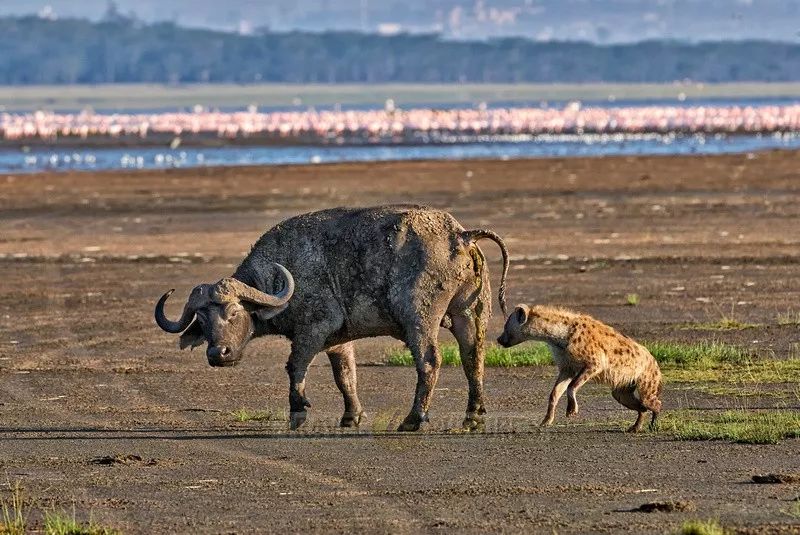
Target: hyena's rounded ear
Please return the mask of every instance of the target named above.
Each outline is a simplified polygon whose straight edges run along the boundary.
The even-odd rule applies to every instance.
[[[517,306],[514,311],[514,315],[516,320],[518,324],[524,324],[527,320],[527,309],[522,306]]]

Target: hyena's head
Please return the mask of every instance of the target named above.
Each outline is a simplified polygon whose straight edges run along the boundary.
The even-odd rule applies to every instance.
[[[507,319],[502,335],[497,340],[502,347],[510,347],[526,341],[542,341],[546,342],[564,338],[568,333],[568,328],[563,311],[544,305],[529,306],[524,304],[519,304]]]
[[[504,347],[510,347],[521,343],[530,339],[526,326],[529,319],[530,312],[530,308],[524,304],[518,305],[507,319],[503,332],[497,340],[500,345]]]

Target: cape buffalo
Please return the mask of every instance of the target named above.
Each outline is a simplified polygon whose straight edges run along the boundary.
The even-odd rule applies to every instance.
[[[363,413],[356,391],[356,368],[352,341],[362,338],[389,335],[405,342],[416,362],[417,382],[413,406],[398,430],[414,431],[426,420],[441,361],[437,338],[440,325],[450,330],[457,340],[469,390],[464,428],[474,429],[483,423],[483,380],[485,329],[491,313],[490,285],[484,255],[475,242],[488,237],[502,250],[503,270],[498,299],[505,314],[505,281],[508,269],[508,252],[501,238],[489,230],[465,230],[449,213],[420,206],[398,205],[355,209],[339,208],[300,215],[279,223],[259,239],[231,277],[194,288],[179,320],[169,321],[163,307],[172,290],[160,298],[155,309],[155,320],[164,331],[181,334],[180,348],[208,343],[207,358],[211,366],[233,366],[241,359],[244,347],[253,337],[275,334],[291,339],[291,352],[286,367],[289,377],[291,426],[294,430],[304,422],[309,404],[304,392],[307,368],[316,354],[325,350],[330,360],[336,384],[343,395],[345,408],[340,426],[358,426]]]

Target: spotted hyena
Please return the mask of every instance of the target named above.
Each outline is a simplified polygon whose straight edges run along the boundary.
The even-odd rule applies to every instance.
[[[661,391],[661,372],[654,358],[646,348],[607,325],[587,315],[555,307],[541,306],[528,306],[523,304],[518,306],[508,318],[503,333],[497,340],[503,347],[510,347],[528,340],[542,341],[548,343],[558,368],[558,377],[550,395],[547,413],[541,425],[546,426],[552,424],[557,403],[566,389],[568,395],[567,416],[574,416],[578,411],[576,393],[585,382],[592,380],[611,385],[613,397],[624,406],[639,413],[635,422],[629,429],[630,433],[640,431],[647,411],[653,412],[650,427],[654,428],[662,404],[659,398]]]

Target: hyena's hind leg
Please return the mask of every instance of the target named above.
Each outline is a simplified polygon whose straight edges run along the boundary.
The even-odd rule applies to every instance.
[[[637,432],[641,430],[647,410],[643,403],[635,396],[636,384],[631,384],[612,389],[612,395],[619,403],[628,408],[637,412],[637,418],[633,425],[627,429],[628,432]]]
[[[649,427],[651,431],[656,429],[658,416],[661,411],[662,403],[660,399],[661,387],[660,380],[655,384],[649,382],[639,385],[639,393],[644,407],[652,412],[651,421]]]

